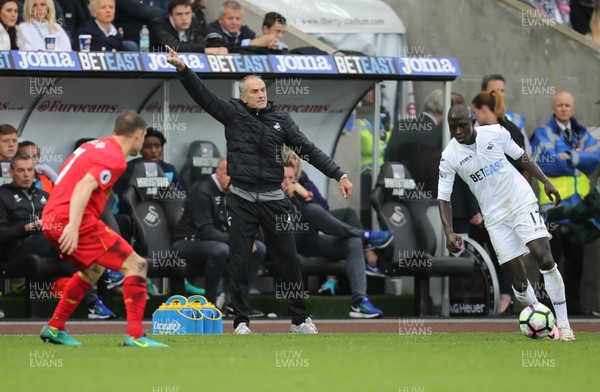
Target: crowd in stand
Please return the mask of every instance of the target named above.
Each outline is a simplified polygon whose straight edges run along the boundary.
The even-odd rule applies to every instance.
[[[0,50],[50,50],[63,51],[80,50],[78,35],[87,34],[92,36],[91,51],[126,51],[149,50],[163,52],[165,43],[181,52],[195,52],[211,54],[242,53],[264,54],[269,53],[287,53],[288,47],[281,39],[286,27],[286,19],[275,11],[266,14],[259,34],[243,23],[243,9],[237,1],[226,1],[221,5],[219,19],[209,23],[205,20],[203,0],[88,0],[0,0]],[[536,13],[571,27],[591,40],[600,44],[600,0],[521,0],[534,9]],[[149,30],[150,46],[146,48],[140,44],[140,33],[145,27]],[[55,38],[51,47],[47,47],[46,40],[48,36]]]
[[[266,13],[259,35],[244,23],[243,10],[237,1],[225,1],[221,6],[218,20],[209,23],[205,20],[204,7],[201,0],[143,0],[139,1],[129,0],[69,0],[0,0],[0,50],[33,50],[80,51],[79,35],[91,35],[90,51],[146,51],[165,52],[164,44],[183,52],[194,52],[210,54],[244,53],[265,54],[273,53],[280,54],[288,52],[288,46],[281,40],[286,28],[286,18],[275,12]],[[149,34],[149,46],[139,40],[142,34]]]

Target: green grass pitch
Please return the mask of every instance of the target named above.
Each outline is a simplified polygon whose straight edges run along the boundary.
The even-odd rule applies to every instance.
[[[578,333],[576,342],[537,341],[528,339],[520,334],[466,333],[462,334],[344,334],[296,335],[280,334],[180,336],[155,336],[156,340],[170,344],[167,349],[143,349],[118,347],[123,335],[74,335],[84,346],[68,347],[45,344],[36,336],[0,336],[0,391],[105,391],[185,392],[190,391],[363,391],[367,392],[466,391],[507,391],[511,390],[568,391],[599,390],[600,333]]]

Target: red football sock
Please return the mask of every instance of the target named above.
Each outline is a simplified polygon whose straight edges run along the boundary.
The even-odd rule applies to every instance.
[[[123,296],[127,314],[127,328],[126,333],[135,338],[140,338],[143,334],[142,322],[146,303],[146,279],[142,277],[134,275],[126,277],[123,283]]]
[[[65,287],[61,298],[50,321],[47,323],[52,327],[61,330],[65,329],[65,324],[67,320],[72,314],[78,306],[83,298],[85,293],[92,287],[92,284],[80,277],[79,273],[75,273],[69,280]]]

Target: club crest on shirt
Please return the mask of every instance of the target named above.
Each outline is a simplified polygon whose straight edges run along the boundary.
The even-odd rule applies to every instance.
[[[13,195],[16,202],[18,203],[23,199],[17,194],[15,194]]]
[[[273,127],[276,131],[280,131],[281,129],[281,127],[279,123],[277,121]]]
[[[491,151],[494,147],[494,144],[491,142],[489,142],[487,147],[487,151]]]

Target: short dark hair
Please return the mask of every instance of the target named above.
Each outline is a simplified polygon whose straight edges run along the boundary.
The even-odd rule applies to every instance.
[[[25,141],[19,142],[18,145],[17,151],[21,149],[22,148],[33,146],[34,146],[39,149],[39,147],[34,142],[27,140]]]
[[[172,10],[178,6],[184,5],[182,6],[188,6],[192,7],[192,4],[191,0],[169,0],[168,5],[168,10],[169,16],[172,12]]]
[[[10,161],[10,169],[13,169],[14,171],[14,163],[17,161],[31,161],[31,157],[29,155],[25,154],[16,154]]]
[[[124,136],[131,136],[137,131],[141,129],[145,129],[147,125],[146,121],[138,114],[132,111],[127,111],[116,118],[115,125],[114,134]]]
[[[0,127],[0,135],[6,135],[14,133],[17,133],[18,135],[18,132],[16,128],[9,124],[1,124]]]
[[[287,23],[286,18],[280,14],[276,12],[269,12],[264,17],[262,26],[265,27],[270,28],[274,25],[278,23],[284,25],[288,24]]]
[[[499,80],[505,82],[506,82],[504,77],[500,74],[488,74],[483,77],[481,84],[481,88],[482,92],[487,90],[489,81],[494,80]]]
[[[167,141],[163,133],[151,127],[149,127],[146,132],[145,139],[149,137],[154,137],[158,138],[161,144],[161,147],[165,145]]]

